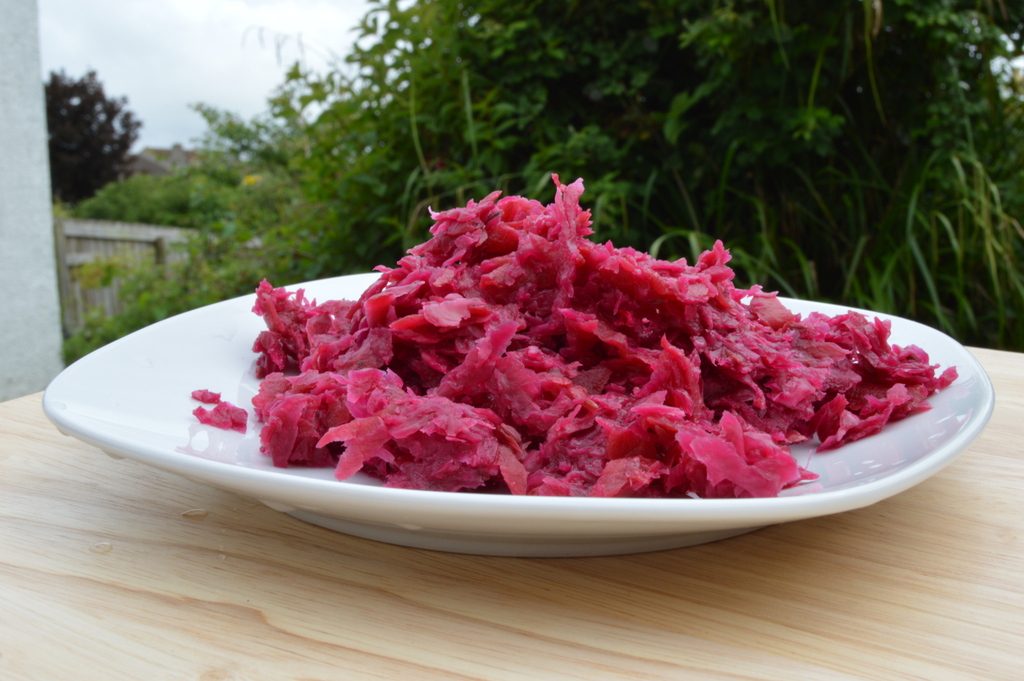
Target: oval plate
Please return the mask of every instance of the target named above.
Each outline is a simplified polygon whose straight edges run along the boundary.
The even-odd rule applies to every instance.
[[[892,321],[892,343],[920,345],[941,367],[956,365],[960,376],[955,383],[931,399],[932,410],[887,426],[882,433],[820,455],[808,444],[791,449],[800,464],[821,476],[814,482],[785,491],[781,497],[749,499],[646,499],[535,497],[390,489],[361,474],[343,483],[334,479],[331,469],[274,468],[259,451],[259,425],[251,415],[246,435],[200,425],[192,415],[191,390],[206,388],[247,409],[258,388],[251,345],[264,324],[251,310],[255,297],[250,295],[187,312],[133,333],[75,362],[51,382],[44,395],[44,411],[60,430],[116,456],[127,457],[262,501],[275,509],[332,529],[386,542],[445,551],[514,556],[583,556],[649,551],[698,544],[773,524],[841,512],[870,505],[914,486],[943,468],[979,434],[991,415],[995,394],[982,366],[964,347],[940,331],[899,317],[862,311]],[[326,279],[298,285],[318,300],[358,297],[378,275],[368,274]],[[850,308],[781,298],[793,312],[839,314]]]

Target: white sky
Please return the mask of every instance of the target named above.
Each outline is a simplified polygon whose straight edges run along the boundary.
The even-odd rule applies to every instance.
[[[248,117],[264,111],[267,98],[283,80],[285,70],[297,60],[321,71],[332,58],[341,59],[355,39],[351,30],[368,9],[368,0],[38,0],[43,80],[53,71],[62,69],[77,78],[94,68],[108,96],[126,96],[129,108],[143,124],[136,146],[169,146],[177,141],[187,146],[206,129],[201,119],[188,105],[201,102]]]

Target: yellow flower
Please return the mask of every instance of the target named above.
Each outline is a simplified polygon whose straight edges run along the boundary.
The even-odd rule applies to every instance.
[[[242,182],[243,186],[252,186],[260,182],[262,178],[260,175],[249,174],[243,177]]]

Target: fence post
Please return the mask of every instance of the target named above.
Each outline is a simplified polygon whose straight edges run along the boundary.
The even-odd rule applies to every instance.
[[[167,256],[167,243],[166,238],[161,236],[155,239],[154,243],[155,255],[155,263],[161,266],[166,264]]]

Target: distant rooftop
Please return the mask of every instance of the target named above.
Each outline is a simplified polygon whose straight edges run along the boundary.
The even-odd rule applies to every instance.
[[[179,169],[194,165],[198,160],[198,151],[186,149],[181,144],[176,144],[169,148],[146,147],[140,152],[132,157],[129,166],[128,175],[144,174],[151,175],[165,175]]]

